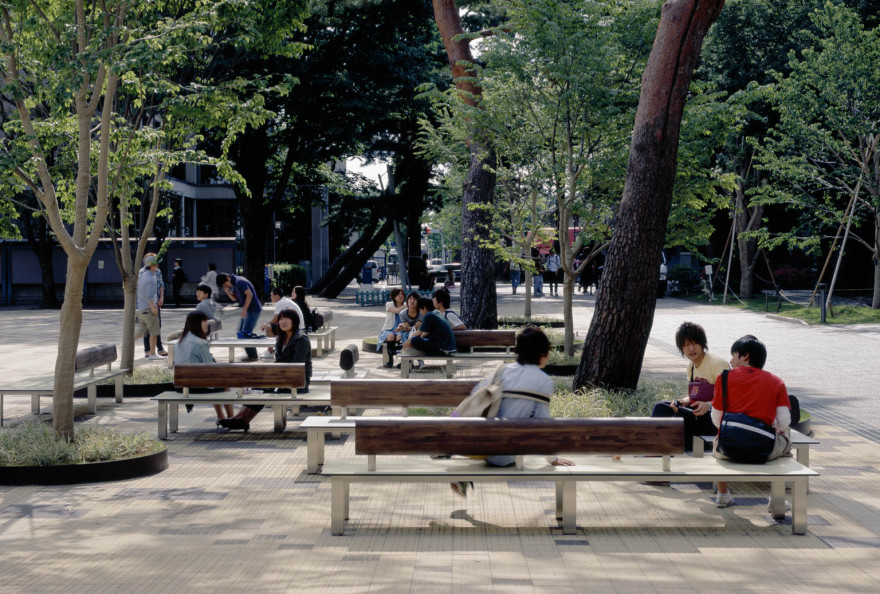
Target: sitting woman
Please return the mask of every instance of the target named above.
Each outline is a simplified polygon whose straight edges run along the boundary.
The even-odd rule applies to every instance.
[[[296,286],[292,289],[291,298],[295,304],[299,307],[303,317],[304,325],[300,330],[304,333],[308,333],[314,330],[313,325],[314,325],[312,312],[305,297],[306,293],[304,287],[300,286]]]
[[[210,352],[210,348],[206,338],[209,330],[209,317],[201,311],[193,311],[187,315],[184,328],[181,334],[175,354],[175,364],[186,363],[215,363],[214,359]],[[215,404],[214,407],[218,421],[234,416],[234,408],[232,404],[223,405]],[[187,405],[188,412],[192,405]]]
[[[302,333],[299,327],[299,317],[293,309],[284,309],[278,315],[278,323],[271,328],[276,336],[275,353],[275,363],[305,363],[305,387],[296,389],[297,394],[308,393],[310,380],[312,373],[311,344],[308,336]],[[234,417],[219,421],[219,425],[229,429],[242,429],[247,431],[251,420],[263,409],[263,405],[244,405]],[[276,388],[276,392],[281,392],[283,388]]]
[[[384,363],[384,367],[388,368],[393,367],[393,354],[399,351],[400,345],[405,339],[402,338],[402,333],[396,331],[400,323],[399,315],[398,314],[408,308],[404,302],[405,298],[405,294],[402,288],[395,288],[390,291],[390,301],[385,303],[386,314],[386,318],[378,337],[377,350],[381,352],[383,343],[387,343],[388,360]]]
[[[651,413],[651,417],[680,417],[684,419],[685,437],[685,447],[690,451],[694,436],[713,435],[717,433],[710,414],[715,382],[722,372],[730,367],[727,361],[709,353],[706,334],[700,325],[690,322],[685,322],[680,325],[675,336],[676,345],[682,355],[688,359],[687,374],[689,385],[689,395],[679,400],[659,402],[655,405]]]
[[[553,390],[553,382],[543,370],[548,361],[551,348],[550,341],[541,329],[529,325],[521,331],[516,340],[517,359],[515,363],[505,365],[491,377],[481,382],[474,389],[472,393],[490,383],[500,383],[503,388],[503,395],[497,417],[514,419],[519,418],[551,418],[549,403]],[[515,455],[495,455],[487,457],[486,462],[493,466],[508,466],[515,463]],[[474,488],[472,483],[460,481],[451,483],[451,489],[461,495],[466,495],[468,488]],[[573,462],[567,459],[554,457],[551,461],[552,465],[573,466]]]

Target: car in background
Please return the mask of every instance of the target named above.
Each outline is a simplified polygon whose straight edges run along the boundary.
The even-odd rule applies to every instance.
[[[442,259],[438,258],[433,258],[428,261],[427,269],[429,274],[442,271],[443,269],[443,263]]]
[[[381,271],[378,264],[375,260],[369,260],[364,265],[363,269],[370,269],[371,272],[370,277],[371,282],[376,282],[381,279]],[[364,276],[363,271],[357,275],[357,281],[360,285],[363,281]]]
[[[443,283],[447,280],[448,272],[450,269],[453,271],[455,282],[460,282],[461,276],[461,263],[447,263],[442,265],[440,270],[429,272],[429,274],[436,282]]]

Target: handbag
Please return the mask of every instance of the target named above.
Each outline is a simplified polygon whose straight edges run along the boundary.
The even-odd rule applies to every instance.
[[[700,401],[707,402],[711,402],[714,397],[714,385],[703,378],[694,378],[693,369],[691,370],[691,380],[688,386],[688,396],[690,402],[696,402]]]
[[[482,386],[467,397],[458,405],[451,415],[453,417],[480,417],[491,418],[497,415],[503,395],[503,386],[500,382],[500,376],[505,366],[500,366],[490,380],[487,385]]]
[[[765,463],[773,451],[776,439],[776,430],[762,421],[743,413],[727,413],[727,383],[728,369],[721,373],[722,391],[722,418],[719,429],[718,440],[718,451],[735,462],[748,463]]]

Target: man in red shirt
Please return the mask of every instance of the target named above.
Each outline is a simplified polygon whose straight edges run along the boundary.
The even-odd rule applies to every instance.
[[[766,346],[752,335],[746,335],[736,341],[731,348],[731,369],[727,377],[727,413],[742,413],[762,421],[776,430],[777,434],[774,448],[767,461],[789,454],[791,446],[787,433],[791,420],[790,403],[785,384],[779,377],[763,370],[767,355]],[[715,390],[711,412],[712,420],[716,427],[720,427],[723,414],[722,382],[720,377],[715,383]],[[727,483],[719,482],[716,507],[727,507],[734,502],[727,489]],[[719,459],[732,460],[719,451],[716,436],[715,457]]]

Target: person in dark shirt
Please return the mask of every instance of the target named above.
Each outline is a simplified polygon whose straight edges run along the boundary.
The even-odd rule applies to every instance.
[[[402,346],[407,355],[447,355],[456,352],[456,341],[451,325],[440,313],[435,311],[432,300],[421,297],[418,301],[418,309],[423,318],[420,328],[412,332],[409,338]]]

